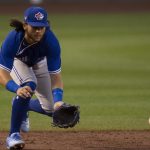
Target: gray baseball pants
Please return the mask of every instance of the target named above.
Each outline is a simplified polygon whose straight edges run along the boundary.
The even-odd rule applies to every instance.
[[[19,60],[20,59],[15,58],[13,66],[13,68],[10,74],[14,81],[19,85],[20,85],[27,82],[31,81],[35,83],[36,83],[37,87],[35,91],[35,94],[38,99],[40,103],[42,108],[47,112],[51,112],[53,109],[53,102],[52,97],[51,82],[50,75],[48,71],[47,65],[47,61],[46,58],[43,60],[42,60],[32,67],[28,67],[26,64]]]

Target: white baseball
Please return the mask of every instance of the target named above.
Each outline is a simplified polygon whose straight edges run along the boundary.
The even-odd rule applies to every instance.
[[[30,0],[30,3],[33,4],[39,4],[43,2],[43,0]]]

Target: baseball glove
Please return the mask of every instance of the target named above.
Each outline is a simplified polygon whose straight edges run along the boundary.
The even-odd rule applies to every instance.
[[[57,109],[53,112],[53,114],[52,118],[53,118],[52,126],[56,127],[65,128],[69,128],[69,127],[71,128],[75,126],[79,121],[80,117],[79,106],[72,105],[64,103],[65,104],[63,104]]]

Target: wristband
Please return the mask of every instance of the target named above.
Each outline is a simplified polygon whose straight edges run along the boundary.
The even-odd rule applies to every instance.
[[[52,91],[53,99],[54,103],[59,102],[57,101],[62,101],[63,97],[63,90],[59,88],[54,89]]]
[[[6,85],[6,89],[9,91],[16,93],[18,89],[19,87],[20,89],[20,86],[16,84],[13,80],[9,80]]]

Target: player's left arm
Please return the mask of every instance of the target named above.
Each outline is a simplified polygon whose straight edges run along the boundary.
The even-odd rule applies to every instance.
[[[47,59],[48,70],[50,74],[52,90],[53,99],[54,103],[54,109],[56,108],[64,102],[62,102],[63,98],[63,84],[61,72],[61,49],[59,43],[59,42],[54,34],[50,31],[48,35],[49,38],[47,38],[48,42],[48,46]]]
[[[63,89],[63,84],[61,72],[54,74],[50,74],[51,80],[52,89],[54,89],[58,88]]]

